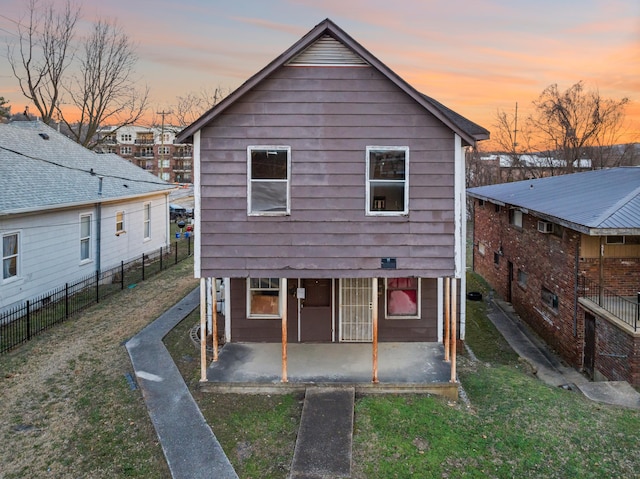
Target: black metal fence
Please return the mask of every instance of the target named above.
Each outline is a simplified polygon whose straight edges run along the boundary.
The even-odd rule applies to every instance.
[[[169,247],[160,249],[127,262],[123,262],[118,266],[105,271],[97,272],[26,301],[0,314],[0,355],[29,340],[39,333],[46,330],[105,298],[134,285],[178,263],[192,255],[191,236],[172,243]]]
[[[596,282],[591,280],[585,276],[581,276],[579,283],[579,296],[583,297],[596,304],[613,315],[631,326],[637,332],[640,324],[640,292],[633,298],[620,296],[607,289],[602,287]]]

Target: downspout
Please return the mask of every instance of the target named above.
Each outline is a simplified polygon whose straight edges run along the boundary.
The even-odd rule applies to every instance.
[[[575,276],[574,291],[574,297],[573,320],[573,333],[574,337],[577,337],[577,317],[579,285],[579,265],[580,245],[579,241],[575,248],[574,263],[574,272]]]
[[[460,340],[464,340],[466,331],[466,304],[465,300],[466,294],[466,214],[465,187],[465,156],[461,138],[457,133],[454,137],[454,192],[455,196],[454,203],[456,225],[455,226],[455,248],[454,257],[456,274],[453,276],[460,279],[460,286],[459,290],[460,298],[459,318],[460,322],[459,333]]]
[[[103,177],[99,175],[99,188],[98,192],[99,200],[96,206],[96,271],[99,273],[101,269],[101,204],[103,184]]]

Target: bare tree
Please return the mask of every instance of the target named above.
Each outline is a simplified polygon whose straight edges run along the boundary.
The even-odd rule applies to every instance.
[[[61,12],[56,11],[52,4],[41,5],[40,0],[29,0],[27,10],[28,20],[18,22],[17,32],[18,42],[17,46],[8,46],[8,58],[13,72],[25,97],[33,103],[40,114],[43,123],[51,124],[61,96],[63,76],[73,58],[72,42],[76,25],[81,11],[72,6],[69,0],[65,4]]]
[[[625,108],[629,101],[627,97],[619,100],[603,98],[597,90],[586,91],[581,81],[564,91],[559,90],[557,84],[550,85],[541,94],[538,99],[534,101],[535,111],[528,119],[529,126],[536,132],[542,150],[554,151],[559,159],[563,161],[568,172],[581,165],[580,160],[585,159],[590,147],[612,145],[619,140],[623,125]]]
[[[192,123],[196,120],[204,113],[221,101],[229,92],[221,87],[211,89],[204,88],[198,92],[190,92],[183,96],[178,96],[176,105],[173,109],[175,118],[179,126],[184,127]]]
[[[0,96],[0,122],[5,121],[7,121],[5,119],[9,118],[11,114],[11,108],[7,100],[4,99],[4,97]]]
[[[107,122],[116,124],[120,127],[133,124],[143,116],[148,103],[148,88],[141,92],[135,86],[134,69],[137,59],[133,46],[127,34],[114,23],[100,20],[93,24],[93,29],[84,41],[82,50],[78,55],[80,73],[74,75],[70,86],[65,89],[72,103],[76,108],[75,114],[70,121],[59,111],[63,122],[69,128],[75,141],[91,149],[98,144],[97,132],[101,125]]]

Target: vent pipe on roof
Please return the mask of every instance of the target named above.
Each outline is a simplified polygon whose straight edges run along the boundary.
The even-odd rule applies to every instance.
[[[49,140],[49,135],[45,133],[39,133],[39,136],[44,140]]]

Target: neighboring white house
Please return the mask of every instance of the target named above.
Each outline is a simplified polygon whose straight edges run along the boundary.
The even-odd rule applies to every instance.
[[[169,244],[168,194],[174,187],[116,155],[98,154],[83,147],[41,122],[15,122],[0,125],[0,228],[2,263],[0,270],[0,310],[97,271],[102,271]]]

